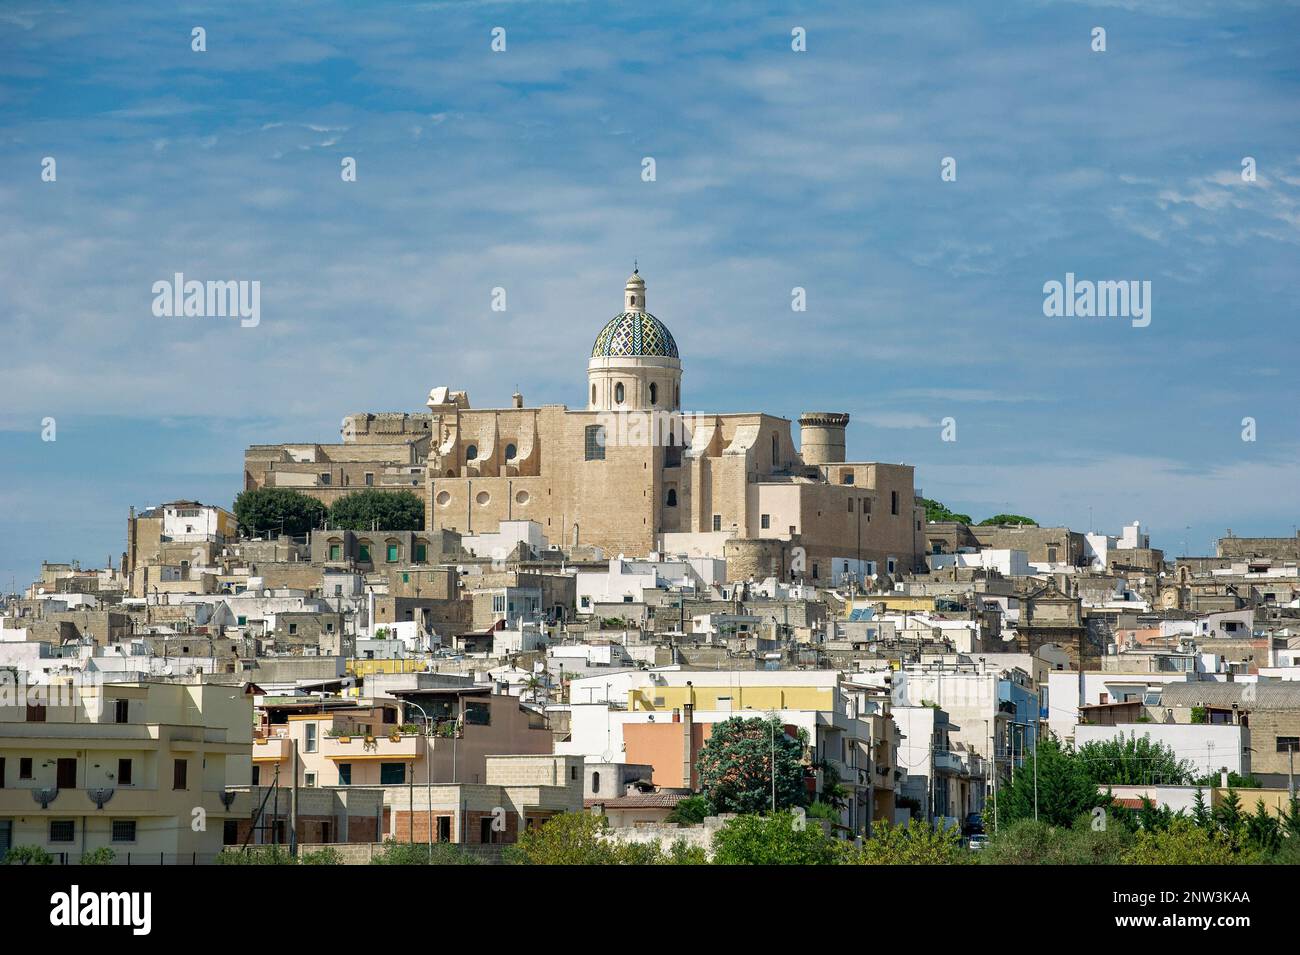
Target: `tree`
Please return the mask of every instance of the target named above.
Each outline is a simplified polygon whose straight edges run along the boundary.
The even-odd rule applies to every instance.
[[[838,851],[835,844],[815,822],[800,821],[795,813],[779,811],[775,814],[739,816],[729,821],[713,838],[713,862],[722,865],[829,865],[838,862]]]
[[[1123,854],[1123,865],[1221,865],[1234,864],[1240,861],[1234,852],[1231,841],[1221,832],[1201,830],[1189,819],[1175,819],[1167,829],[1159,831],[1142,831],[1137,834],[1133,846]]]
[[[1191,819],[1198,828],[1206,830],[1213,828],[1215,824],[1213,816],[1207,805],[1204,791],[1199,785],[1195,792],[1193,809]]]
[[[775,775],[775,800],[777,809],[805,805],[807,798],[801,762],[805,741],[789,736],[780,720],[774,715],[767,718],[751,718],[733,717],[714,725],[712,734],[702,748],[697,761],[701,789],[707,800],[712,813],[753,813],[771,809]]]
[[[1270,856],[1281,848],[1283,839],[1282,828],[1278,818],[1268,812],[1262,798],[1257,801],[1254,813],[1245,818],[1245,843],[1251,849]]]
[[[915,501],[925,507],[927,522],[955,522],[969,525],[973,523],[972,519],[969,515],[952,512],[943,504],[937,501],[918,497]]]
[[[263,536],[282,533],[293,536],[301,536],[322,525],[326,512],[325,504],[312,497],[288,488],[260,488],[242,491],[234,501],[233,510],[242,531],[248,536]]]
[[[702,796],[689,796],[679,801],[666,818],[666,822],[690,825],[701,823],[709,814],[709,808],[707,800]]]
[[[1239,842],[1244,832],[1245,826],[1245,817],[1242,810],[1239,796],[1233,787],[1229,787],[1221,803],[1213,811],[1214,818],[1223,834],[1235,845]]]
[[[998,789],[995,799],[996,816],[991,808],[984,812],[985,822],[995,817],[1000,827],[1020,819],[1033,819],[1035,815],[1035,760],[1037,764],[1037,799],[1039,820],[1060,827],[1069,828],[1078,817],[1096,807],[1109,805],[1112,798],[1099,792],[1097,783],[1088,774],[1074,752],[1062,746],[1058,738],[1047,736],[1039,740],[1035,753],[1031,753],[1015,770],[1010,781]]]
[[[424,517],[423,502],[410,491],[385,491],[371,488],[353,492],[336,500],[329,508],[328,517],[331,526],[341,529],[354,530],[370,530],[417,531],[423,529]]]
[[[1036,521],[1032,519],[1021,515],[1009,514],[999,514],[982,520],[978,526],[1011,525],[1017,525],[1038,526]]]
[[[939,865],[962,864],[970,862],[970,853],[962,847],[959,828],[933,824],[928,821],[911,821],[906,824],[894,826],[884,822],[876,826],[872,837],[864,841],[861,847],[850,846],[842,850],[844,864],[883,865]]]
[[[1133,733],[1127,736],[1095,741],[1086,744],[1078,750],[1077,756],[1085,773],[1098,786],[1155,784],[1180,785],[1188,783],[1191,778],[1191,766],[1187,761],[1179,759],[1171,748],[1146,736],[1138,737]]]

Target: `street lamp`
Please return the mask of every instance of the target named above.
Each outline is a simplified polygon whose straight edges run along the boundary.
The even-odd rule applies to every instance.
[[[432,800],[432,785],[431,780],[432,760],[427,741],[425,750],[426,772],[426,798],[428,850],[430,862],[432,861],[433,831]],[[413,706],[419,710],[426,723],[426,736],[432,729],[432,722],[427,713],[421,705],[409,700],[403,701],[409,706]]]

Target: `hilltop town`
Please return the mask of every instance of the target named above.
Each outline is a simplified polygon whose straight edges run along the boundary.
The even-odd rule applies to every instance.
[[[1016,831],[1049,821],[1074,839],[1110,825],[1116,861],[1170,861],[1160,837],[1203,838],[1207,852],[1272,859],[1298,826],[1293,773],[1300,718],[1300,537],[1220,538],[1214,555],[1168,558],[1136,521],[1107,534],[1003,515],[977,522],[921,495],[909,465],[846,460],[848,413],[810,410],[795,421],[761,412],[685,412],[683,361],[669,327],[647,310],[646,281],[635,271],[625,282],[621,309],[595,334],[581,409],[555,404],[476,409],[465,392],[434,386],[422,411],[349,414],[337,442],[250,446],[230,504],[183,499],[128,509],[121,558],[97,569],[52,561],[0,610],[0,857],[187,864],[288,858],[357,863],[414,853],[414,861],[761,861],[890,860],[891,851],[933,862],[1010,857]],[[780,859],[749,859],[736,833],[755,825]],[[588,856],[551,854],[563,829]]]

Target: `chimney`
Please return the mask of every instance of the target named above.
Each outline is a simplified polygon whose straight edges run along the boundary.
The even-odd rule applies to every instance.
[[[682,776],[684,788],[693,789],[692,783],[694,758],[693,719],[694,704],[693,699],[693,683],[689,680],[686,685],[688,699],[683,705],[683,769]]]

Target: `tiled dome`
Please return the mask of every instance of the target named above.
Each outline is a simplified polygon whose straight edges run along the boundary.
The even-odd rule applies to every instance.
[[[667,327],[653,315],[644,311],[625,311],[613,317],[602,329],[596,339],[591,353],[592,357],[627,357],[650,356],[680,358],[676,342]]]

